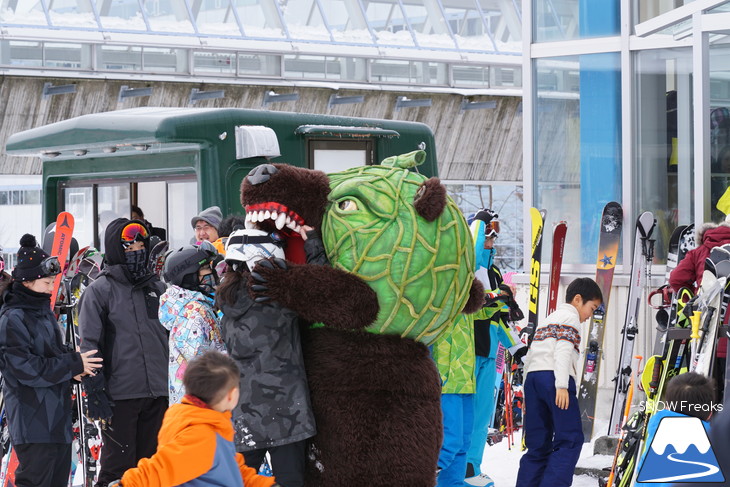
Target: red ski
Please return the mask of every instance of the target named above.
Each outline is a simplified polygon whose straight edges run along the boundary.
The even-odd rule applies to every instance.
[[[61,270],[64,270],[70,247],[74,228],[74,218],[72,214],[67,212],[62,212],[58,215],[55,227],[55,231],[51,255],[58,258]],[[53,309],[57,298],[60,285],[63,276],[63,272],[56,276],[54,283],[54,287],[51,296],[51,308]]]
[[[548,315],[555,311],[557,304],[559,286],[563,257],[565,243],[567,230],[567,222],[561,221],[553,228],[553,236],[551,266],[547,314]]]

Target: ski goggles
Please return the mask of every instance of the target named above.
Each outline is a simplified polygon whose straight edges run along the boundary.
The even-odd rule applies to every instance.
[[[493,220],[486,224],[484,231],[486,237],[495,237],[499,234],[500,230],[500,224],[498,220]]]
[[[138,241],[143,241],[149,238],[149,233],[146,227],[139,223],[128,223],[123,229],[121,233],[121,239],[122,243],[125,248]]]
[[[55,276],[61,272],[61,268],[59,260],[56,256],[51,256],[42,260],[40,264],[41,274],[44,277]]]

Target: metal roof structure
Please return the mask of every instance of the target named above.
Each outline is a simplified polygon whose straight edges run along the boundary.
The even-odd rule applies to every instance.
[[[520,0],[1,0],[0,5],[0,69],[73,71],[92,75],[114,73],[114,77],[142,73],[173,77],[321,80],[367,84],[477,88],[519,88],[522,45]]]

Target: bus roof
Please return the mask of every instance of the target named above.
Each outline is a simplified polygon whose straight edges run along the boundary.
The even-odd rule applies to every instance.
[[[329,115],[301,114],[290,112],[227,108],[185,108],[143,107],[85,115],[13,134],[7,141],[6,152],[11,155],[27,155],[56,157],[60,155],[73,157],[73,151],[88,151],[137,145],[141,144],[202,143],[219,144],[231,129],[238,125],[259,125],[286,128],[291,133],[300,126],[310,125],[341,126],[341,137],[347,126],[353,128],[353,137],[363,137],[363,127],[368,127],[371,137],[389,137],[408,134],[417,129],[421,134],[425,128],[430,134],[430,128],[423,124],[412,122],[358,118]]]

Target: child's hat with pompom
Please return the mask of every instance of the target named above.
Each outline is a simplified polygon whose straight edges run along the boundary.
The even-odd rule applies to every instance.
[[[17,264],[13,270],[12,275],[14,280],[19,281],[29,281],[48,276],[42,271],[41,262],[50,256],[43,249],[38,246],[35,235],[25,234],[20,240],[20,248],[17,253]]]

